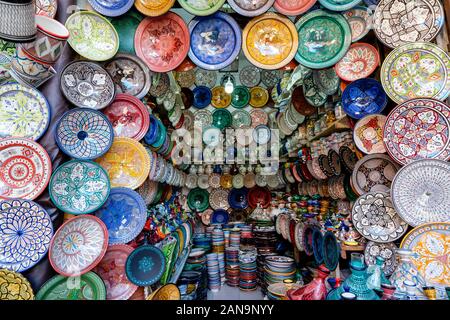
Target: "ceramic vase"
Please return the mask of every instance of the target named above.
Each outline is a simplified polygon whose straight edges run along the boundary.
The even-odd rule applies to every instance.
[[[381,285],[384,284],[390,284],[390,282],[386,277],[382,268],[383,268],[384,260],[385,259],[380,256],[376,256],[376,264],[368,267],[367,271],[369,275],[367,282],[368,288],[376,290],[381,291]]]
[[[300,288],[295,290],[291,290],[287,291],[287,295],[290,300],[325,300],[326,294],[327,296],[327,291],[326,287],[325,280],[331,272],[323,265],[320,265],[319,267],[317,276],[308,284]]]
[[[417,269],[414,265],[411,260],[413,253],[411,250],[402,249],[398,249],[396,252],[399,261],[397,266],[390,278],[390,282],[396,287],[395,297],[402,299],[405,298],[407,294],[407,288],[404,283],[406,281],[410,281],[414,283],[415,287],[415,295],[420,297],[424,297],[424,295],[422,287],[426,286],[425,281]]]

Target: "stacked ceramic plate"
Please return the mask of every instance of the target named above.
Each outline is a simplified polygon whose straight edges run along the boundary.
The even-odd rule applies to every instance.
[[[276,249],[277,237],[274,225],[270,227],[262,226],[257,226],[253,228],[253,232],[255,239],[255,244],[257,249],[258,255],[257,259],[258,277],[258,283],[261,285],[264,281],[264,271],[265,259],[267,256],[271,256],[276,255]]]
[[[235,247],[227,247],[226,250],[225,254],[226,262],[225,272],[226,280],[227,285],[234,287],[240,286],[239,285],[239,272],[240,268],[239,261],[239,249]]]
[[[256,262],[257,254],[256,250],[252,250],[244,251],[241,250],[239,253],[239,286],[240,290],[245,291],[251,291],[256,290],[257,284],[257,273],[256,275],[257,267]]]
[[[284,280],[288,280],[295,281],[295,275],[296,271],[294,261],[292,258],[283,256],[268,256],[265,260],[265,284],[268,288],[272,283],[283,283]]]

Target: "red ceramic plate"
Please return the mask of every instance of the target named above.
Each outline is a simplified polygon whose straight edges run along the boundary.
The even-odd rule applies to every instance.
[[[118,94],[112,104],[102,110],[111,123],[114,129],[114,133],[116,137],[127,137],[139,141],[144,137],[149,128],[150,120],[149,112],[144,104],[137,98],[128,94]]]
[[[318,0],[276,0],[273,6],[278,12],[284,14],[284,15],[295,16],[304,13],[310,9],[317,1]]]
[[[153,72],[167,72],[176,69],[184,60],[188,53],[190,45],[190,38],[188,29],[183,19],[175,13],[170,12],[158,17],[146,17],[139,25],[135,34],[135,47],[136,53],[148,66]]]
[[[371,75],[379,65],[380,61],[380,57],[378,52],[376,48],[370,44],[364,43],[353,43],[344,57],[335,65],[335,70],[338,76],[345,81],[349,81],[351,82],[360,79],[365,78]]]
[[[248,200],[249,204],[252,208],[256,208],[258,203],[260,204],[262,208],[267,208],[270,204],[271,200],[271,194],[268,189],[261,187],[254,187],[249,190],[248,196]]]

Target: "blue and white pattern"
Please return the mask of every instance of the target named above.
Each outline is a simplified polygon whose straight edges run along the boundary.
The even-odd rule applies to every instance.
[[[89,160],[97,158],[106,153],[110,148],[113,142],[114,132],[111,124],[105,115],[98,111],[85,108],[77,108],[69,111],[64,114],[59,121],[56,127],[55,134],[55,139],[60,149],[65,153],[75,159]]]
[[[134,5],[134,0],[88,0],[89,3],[95,11],[105,16],[114,17],[122,15],[128,11]]]
[[[40,206],[36,203],[28,200],[15,199],[0,202],[0,268],[4,268],[18,272],[22,272],[36,265],[47,253],[51,239],[53,235],[53,228],[51,219],[48,213]]]

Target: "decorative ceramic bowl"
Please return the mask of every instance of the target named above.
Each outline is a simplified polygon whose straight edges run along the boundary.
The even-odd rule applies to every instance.
[[[50,18],[54,18],[56,14],[58,6],[58,4],[57,0],[36,0],[35,3],[35,14],[37,15],[41,15],[46,16]]]
[[[175,2],[175,0],[135,0],[134,4],[135,4],[136,9],[144,15],[153,17],[160,16],[164,14],[171,9]]]
[[[249,16],[251,17],[260,15],[264,13],[269,10],[272,6],[275,0],[228,0],[228,3],[233,10],[239,14],[245,16]]]
[[[88,0],[89,3],[95,11],[105,16],[113,17],[122,15],[128,11],[134,4],[134,0]]]
[[[306,12],[313,7],[317,0],[275,0],[273,7],[280,13],[286,15],[293,16],[297,16]]]

